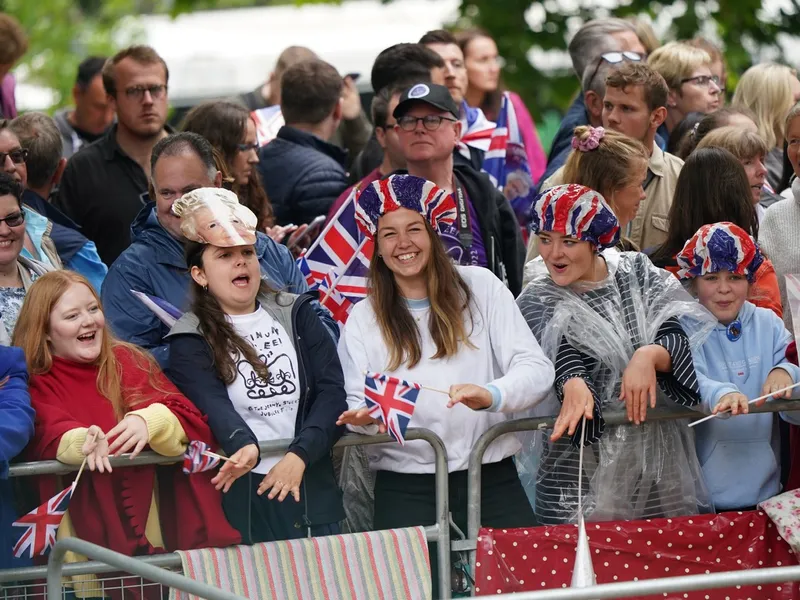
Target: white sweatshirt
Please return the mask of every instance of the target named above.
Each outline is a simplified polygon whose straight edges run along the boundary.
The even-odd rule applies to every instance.
[[[458,271],[469,286],[473,295],[473,326],[466,320],[473,348],[462,345],[457,355],[446,359],[431,359],[436,350],[427,326],[429,307],[409,306],[421,331],[422,359],[413,369],[403,366],[393,371],[387,370],[389,352],[382,336],[369,297],[354,307],[342,332],[338,350],[344,373],[348,404],[351,409],[364,407],[365,371],[385,373],[409,381],[445,390],[454,384],[493,385],[495,398],[499,390],[499,402],[489,410],[474,411],[461,404],[447,409],[448,396],[424,389],[420,392],[409,427],[428,428],[440,436],[447,447],[449,473],[467,469],[469,455],[478,438],[490,427],[509,418],[510,414],[532,407],[545,398],[550,391],[554,380],[554,366],[544,355],[508,289],[486,268],[456,266]],[[396,443],[366,446],[371,470],[386,470],[404,473],[434,473],[435,467],[433,451],[427,441],[407,441],[404,447]],[[483,463],[494,463],[516,453],[521,447],[515,435],[505,435],[491,444],[484,456]],[[376,426],[352,429],[375,434]]]

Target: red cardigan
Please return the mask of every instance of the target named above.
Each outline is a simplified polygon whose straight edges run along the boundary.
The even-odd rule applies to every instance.
[[[216,471],[185,476],[179,460],[177,465],[127,467],[115,468],[112,473],[102,474],[85,470],[70,502],[69,510],[75,531],[80,538],[130,556],[159,552],[146,539],[145,530],[157,475],[158,481],[160,523],[167,551],[230,546],[241,542],[240,534],[227,522],[222,508],[221,493],[216,491],[210,481]],[[36,411],[35,434],[28,448],[28,457],[33,460],[55,459],[61,436],[69,430],[97,425],[107,432],[117,423],[110,401],[99,393],[96,386],[97,366],[77,363],[54,357],[52,369],[46,374],[32,377],[30,383],[31,402]],[[199,440],[216,447],[216,443],[203,416],[166,378],[160,370],[152,376],[160,391],[150,384],[149,364],[123,346],[117,346],[115,350],[124,397],[137,403],[126,410],[139,410],[153,403],[162,403],[178,418],[189,440]],[[39,477],[40,503],[60,491],[59,477]]]

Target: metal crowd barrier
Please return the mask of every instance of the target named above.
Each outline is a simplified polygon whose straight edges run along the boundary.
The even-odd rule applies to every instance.
[[[177,589],[210,600],[247,600],[246,598],[175,573],[76,538],[58,541],[49,555],[47,570],[47,599],[54,600],[62,595],[62,571],[67,552],[71,551],[114,567],[119,570],[139,576],[143,579],[161,583],[171,588]]]
[[[737,571],[700,575],[683,576],[599,585],[591,588],[547,590],[532,592],[522,592],[492,596],[497,599],[512,600],[614,600],[624,598],[671,594],[712,589],[800,581],[800,566],[783,567]]]
[[[57,548],[62,547],[64,552],[71,550],[97,560],[63,565],[63,552],[54,567],[59,573],[57,580],[48,568],[38,567],[0,570],[0,585],[5,588],[5,584],[36,581],[48,578],[48,589],[56,591],[56,595],[47,596],[53,600],[61,595],[61,576],[73,576],[117,572],[121,569],[136,574],[141,574],[126,567],[134,565],[150,580],[157,584],[170,586],[174,576],[180,576],[164,569],[181,569],[180,555],[173,553],[137,558],[126,557],[102,548],[107,554],[97,552],[98,547],[81,540],[71,539],[60,542],[51,552],[51,559]],[[436,511],[436,525],[425,527],[427,539],[436,542],[439,567],[439,585],[443,599],[450,599],[450,532],[447,453],[444,443],[438,435],[425,428],[411,428],[406,433],[405,440],[423,440],[428,442],[434,450],[436,464],[435,477]],[[78,467],[51,460],[10,465],[9,477],[66,474],[77,471]],[[167,457],[151,452],[144,452],[132,460],[126,455],[109,459],[113,468],[142,465],[175,464],[176,457]],[[346,434],[335,445],[340,447],[394,443],[394,439],[386,434],[369,436],[356,434]],[[286,439],[263,442],[259,444],[262,457],[286,451],[292,440]],[[36,595],[8,595],[4,589],[0,595],[0,600],[31,598]],[[91,554],[72,547],[72,542],[79,542],[92,550]],[[206,596],[212,600],[223,598],[231,600],[239,597],[229,594],[225,596]],[[119,557],[125,558],[124,566],[119,566]],[[50,588],[51,582],[57,582],[58,588]],[[108,562],[107,558],[117,562]]]
[[[468,527],[466,540],[453,543],[453,550],[469,551],[471,571],[475,573],[476,552],[481,516],[481,471],[483,456],[493,441],[504,434],[552,428],[557,417],[550,417],[516,419],[498,423],[486,431],[477,441],[470,454],[468,466]],[[642,585],[647,582],[655,583],[665,579],[608,584],[608,595],[599,595],[595,592],[602,586],[588,588],[592,591],[570,590],[547,590],[527,593],[518,593],[513,596],[517,600],[540,599],[588,600],[645,595]],[[685,419],[695,420],[704,417],[703,413],[685,408],[676,406],[667,408],[648,409],[646,421]],[[800,400],[781,400],[769,402],[761,407],[751,406],[750,414],[758,413],[800,410]],[[730,582],[731,578],[721,574],[666,578],[678,585],[696,585],[697,579],[708,578],[712,582]],[[611,411],[603,415],[606,425],[621,425],[630,424],[626,411]],[[751,571],[751,576],[763,572],[765,577],[771,576],[772,572],[796,569],[797,576],[793,575],[794,571],[788,571],[787,580],[800,579],[800,566]],[[705,589],[701,587],[661,588],[652,593],[674,592]],[[731,583],[727,585],[710,585],[706,587],[728,587],[740,584]],[[766,583],[785,580],[779,578],[762,581]],[[561,595],[575,592],[583,592],[577,595]],[[628,593],[635,585],[636,593]],[[763,583],[759,580],[746,583]]]

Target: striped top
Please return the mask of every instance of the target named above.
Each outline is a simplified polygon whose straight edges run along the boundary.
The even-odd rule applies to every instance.
[[[625,252],[607,258],[609,275],[605,280],[578,290],[558,287],[548,276],[538,277],[527,286],[517,301],[523,315],[556,369],[554,395],[561,403],[565,381],[577,376],[585,381],[595,400],[593,419],[586,421],[586,445],[591,447],[584,455],[583,511],[592,520],[649,518],[700,513],[708,504],[690,432],[682,422],[646,422],[641,425],[605,426],[603,411],[625,409],[625,402],[618,400],[622,375],[636,349],[653,344],[664,346],[673,361],[671,373],[658,373],[657,405],[679,404],[692,407],[700,402],[699,389],[690,347],[704,338],[714,325],[712,318],[684,292],[677,280],[654,266],[643,253]],[[543,523],[574,522],[577,518],[578,449],[581,432],[580,425],[572,438],[549,442],[549,431],[543,437],[536,491],[536,517]]]

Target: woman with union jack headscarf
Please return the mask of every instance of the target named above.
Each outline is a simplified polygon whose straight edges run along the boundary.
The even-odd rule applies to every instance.
[[[540,251],[548,272],[535,278],[516,301],[548,357],[556,364],[556,379],[547,414],[559,413],[552,432],[532,434],[536,452],[542,446],[536,489],[536,514],[540,522],[551,524],[577,521],[579,449],[584,442],[583,491],[582,506],[586,520],[625,520],[689,514],[711,510],[695,454],[693,438],[683,422],[647,422],[647,409],[666,404],[695,405],[701,400],[690,349],[712,328],[712,320],[667,272],[655,268],[644,254],[633,252],[603,253],[619,241],[619,221],[601,195],[587,187],[571,184],[551,188],[538,197],[533,207],[533,232],[539,237]],[[626,410],[630,425],[606,426],[603,416],[606,410]]]
[[[450,493],[454,521],[460,528],[466,528],[467,463],[474,444],[488,428],[541,401],[552,386],[553,366],[542,353],[506,287],[491,271],[478,267],[453,265],[436,230],[452,223],[457,216],[453,197],[430,181],[408,175],[394,175],[370,185],[357,198],[356,217],[362,230],[376,243],[370,266],[368,297],[354,307],[343,330],[339,346],[349,408],[338,421],[357,430],[369,432],[386,431],[386,425],[373,419],[367,405],[364,372],[379,373],[422,387],[407,417],[402,427],[424,427],[439,435],[447,447]],[[374,529],[381,529],[436,523],[434,474],[436,469],[433,450],[426,441],[410,440],[402,444],[386,444],[368,447],[370,469],[375,471]],[[495,527],[532,526],[535,522],[531,507],[519,480],[512,458],[520,446],[515,436],[504,436],[490,445],[484,457],[482,511],[483,525]],[[432,561],[433,581],[437,583],[436,561]],[[385,413],[393,427],[392,414]]]

